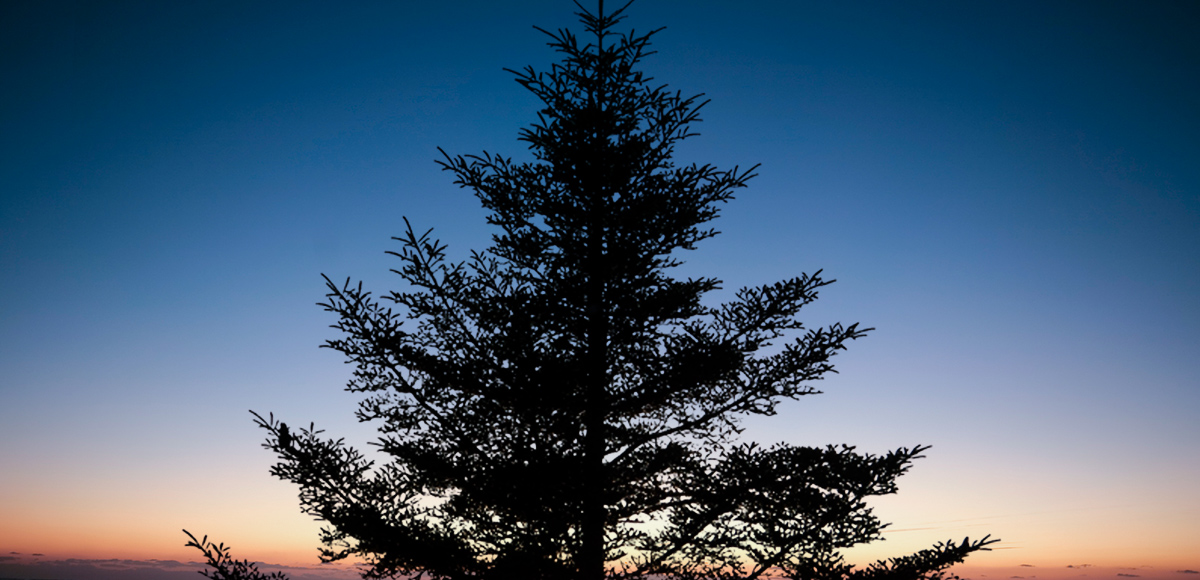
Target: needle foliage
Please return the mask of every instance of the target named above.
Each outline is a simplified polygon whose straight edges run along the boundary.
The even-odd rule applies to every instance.
[[[329,282],[325,308],[336,315],[339,337],[324,345],[343,354],[356,370],[347,389],[363,395],[356,416],[379,425],[378,462],[313,428],[293,430],[272,416],[256,416],[279,460],[271,473],[299,486],[302,509],[327,523],[322,535],[324,559],[362,558],[370,579],[412,574],[441,579],[757,578],[767,576],[812,579],[933,578],[990,540],[944,542],[919,553],[857,569],[844,562],[840,550],[879,538],[883,526],[866,503],[868,497],[896,492],[895,481],[927,447],[901,448],[883,455],[862,454],[847,446],[761,445],[740,440],[739,421],[749,415],[773,415],[779,402],[816,393],[813,383],[834,370],[831,357],[870,330],[855,324],[808,328],[799,315],[831,281],[818,272],[736,292],[731,302],[712,306],[702,298],[722,285],[716,278],[673,278],[682,254],[716,234],[709,224],[755,170],[674,163],[674,147],[693,133],[703,101],[674,92],[639,71],[654,35],[616,32],[624,10],[600,10],[578,12],[584,32],[543,31],[561,58],[547,70],[512,70],[518,83],[542,102],[536,121],[518,135],[533,157],[528,163],[489,153],[443,157],[440,163],[459,185],[475,193],[495,230],[491,246],[459,262],[448,258],[445,245],[409,225],[395,252],[403,289],[375,297],[359,284]]]

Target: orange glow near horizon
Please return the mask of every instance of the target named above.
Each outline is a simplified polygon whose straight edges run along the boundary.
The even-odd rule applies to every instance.
[[[23,500],[0,502],[0,552],[40,553],[55,558],[197,561],[200,552],[187,546],[182,528],[232,547],[235,557],[284,565],[317,566],[319,523],[299,512],[293,487],[261,475],[261,465],[250,465],[208,480],[178,474],[134,487],[96,481],[88,488],[11,486],[5,491]],[[847,560],[860,564],[917,552],[941,541],[990,536],[1003,540],[990,551],[971,556],[961,570],[1039,568],[1038,579],[1078,577],[1068,566],[1090,565],[1095,568],[1151,570],[1154,574],[1200,568],[1200,545],[1195,532],[1198,513],[1193,509],[1177,509],[1174,503],[1187,490],[1163,488],[1162,497],[1136,505],[1086,508],[1048,487],[1024,489],[1016,482],[1000,487],[1014,495],[985,497],[970,492],[972,482],[944,478],[937,463],[910,472],[899,494],[875,499],[876,515],[892,525],[884,531],[884,540],[847,550]],[[998,578],[991,572],[959,572],[964,576]]]
[[[1195,552],[1195,543],[1180,535],[1178,542],[1162,544],[1160,534],[1155,545],[1138,541],[1136,533],[1122,541],[1123,549],[1113,543],[1088,547],[1073,543],[1051,547],[1047,544],[1004,540],[994,545],[991,551],[975,554],[953,569],[958,575],[975,580],[1019,577],[1024,579],[1127,578],[1190,580],[1188,571],[1200,568]],[[3,553],[38,554],[45,560],[83,559],[88,560],[124,559],[146,561],[153,560],[193,562],[201,559],[196,548],[184,547],[188,539],[180,529],[142,529],[132,525],[35,522],[7,520],[0,528],[0,549]],[[298,516],[284,534],[277,528],[247,526],[239,530],[233,524],[206,530],[200,524],[187,528],[193,533],[230,546],[235,557],[285,566],[318,566],[317,523]],[[962,531],[924,529],[889,532],[884,540],[846,551],[848,561],[862,566],[876,560],[908,554],[929,547],[938,540],[962,540]]]

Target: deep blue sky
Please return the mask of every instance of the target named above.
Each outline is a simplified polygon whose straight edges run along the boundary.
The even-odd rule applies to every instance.
[[[681,273],[723,277],[730,289],[823,269],[838,281],[812,310],[813,322],[860,321],[879,330],[845,354],[826,394],[788,406],[779,418],[751,423],[750,435],[813,444],[848,442],[872,451],[925,442],[935,447],[882,509],[899,524],[932,524],[934,540],[961,530],[943,520],[970,519],[970,534],[993,532],[1029,558],[1114,556],[1107,522],[1160,531],[1133,552],[1164,561],[1200,543],[1200,503],[1193,490],[1200,470],[1200,48],[1197,3],[1018,2],[932,3],[673,2],[644,0],[632,7],[628,25],[642,31],[666,25],[644,69],[669,86],[711,98],[697,137],[678,150],[679,161],[763,167],[715,225],[724,232],[690,256]],[[333,320],[313,304],[323,297],[322,273],[387,290],[402,216],[435,231],[459,257],[487,242],[482,210],[433,163],[439,146],[452,153],[494,152],[526,158],[516,136],[538,106],[502,68],[547,67],[555,58],[532,26],[577,28],[570,3],[173,3],[11,2],[0,5],[0,495],[0,542],[31,550],[68,529],[86,554],[146,557],[181,544],[178,527],[227,526],[227,533],[279,537],[279,553],[316,544],[310,526],[297,533],[293,491],[265,474],[266,458],[245,409],[273,412],[363,441],[370,432],[350,424],[353,399],[339,390],[349,372],[332,352],[318,349]],[[226,511],[197,503],[201,492],[227,497]],[[278,507],[250,517],[242,508],[278,497]],[[142,515],[113,528],[106,523],[132,511]],[[50,519],[62,527],[52,534],[34,525]]]

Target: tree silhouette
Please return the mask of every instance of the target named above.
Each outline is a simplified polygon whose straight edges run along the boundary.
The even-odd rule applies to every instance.
[[[230,554],[230,548],[223,544],[215,544],[209,541],[207,535],[199,540],[187,530],[183,530],[190,540],[184,547],[194,547],[200,550],[205,556],[206,564],[210,569],[199,572],[204,576],[213,580],[287,580],[287,576],[281,572],[275,572],[268,574],[259,571],[256,564],[245,560],[234,560]]]
[[[321,533],[323,560],[360,557],[369,579],[421,573],[431,578],[752,578],[771,576],[811,579],[941,577],[947,567],[992,541],[965,539],[859,569],[846,564],[838,550],[881,538],[882,525],[865,502],[867,497],[896,492],[895,481],[927,447],[902,448],[881,456],[856,453],[852,447],[761,446],[739,440],[739,420],[748,415],[772,415],[780,401],[817,393],[811,383],[834,371],[830,358],[869,331],[854,324],[807,329],[797,315],[829,283],[819,272],[740,291],[728,303],[709,307],[701,298],[722,284],[715,278],[676,279],[668,275],[685,251],[717,233],[707,225],[755,171],[673,163],[674,146],[689,136],[704,102],[669,90],[637,70],[653,35],[614,32],[625,8],[605,14],[602,1],[596,13],[579,7],[586,41],[565,30],[545,32],[562,59],[547,71],[513,70],[517,81],[544,103],[535,123],[519,133],[535,160],[524,164],[493,154],[445,156],[439,163],[490,212],[492,246],[460,262],[449,261],[444,244],[408,226],[395,253],[406,289],[375,298],[360,285],[328,283],[326,309],[337,314],[341,337],[326,343],[356,366],[348,390],[364,394],[356,416],[379,424],[381,465],[313,428],[293,430],[273,417],[254,416],[270,434],[264,446],[279,455],[272,474],[299,485],[303,511],[328,523]]]

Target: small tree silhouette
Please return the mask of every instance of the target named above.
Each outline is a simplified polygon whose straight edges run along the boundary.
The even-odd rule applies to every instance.
[[[324,345],[343,353],[356,369],[348,390],[364,394],[356,416],[380,424],[383,466],[311,426],[294,432],[273,417],[254,416],[270,434],[265,446],[280,456],[271,474],[299,485],[303,511],[329,523],[321,532],[323,560],[361,557],[368,579],[414,574],[437,578],[805,578],[939,578],[946,568],[995,540],[949,541],[913,555],[857,569],[845,563],[838,550],[880,538],[883,525],[864,502],[871,496],[896,492],[895,481],[927,447],[902,448],[878,457],[845,446],[817,448],[739,442],[740,417],[773,414],[779,401],[817,393],[811,383],[834,371],[830,358],[869,331],[854,324],[807,329],[797,315],[830,281],[819,272],[737,292],[733,301],[713,308],[701,300],[722,283],[714,278],[675,279],[668,275],[681,253],[717,233],[706,225],[754,171],[672,163],[675,144],[688,137],[704,102],[669,91],[637,70],[653,35],[613,32],[625,8],[605,14],[602,1],[596,13],[579,8],[587,43],[565,30],[545,32],[562,59],[547,72],[513,71],[518,82],[543,102],[537,122],[519,134],[537,160],[521,164],[497,155],[443,156],[442,167],[479,198],[497,229],[492,246],[462,262],[448,262],[443,244],[409,225],[396,253],[407,290],[390,292],[381,303],[358,285],[329,282],[326,309],[337,314],[343,336]]]
[[[230,554],[230,548],[223,544],[215,544],[209,541],[207,535],[198,541],[188,530],[183,530],[190,540],[184,547],[195,547],[203,553],[206,559],[206,565],[211,569],[199,572],[204,576],[213,580],[287,580],[287,576],[278,571],[268,575],[261,572],[257,569],[257,565],[246,560],[234,560]]]

